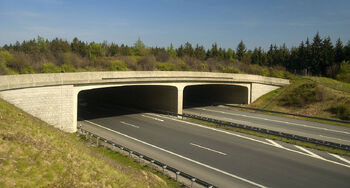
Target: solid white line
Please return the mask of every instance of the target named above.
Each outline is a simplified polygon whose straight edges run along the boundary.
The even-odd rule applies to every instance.
[[[341,157],[338,155],[330,153],[327,153],[330,155],[343,161],[349,164],[350,164],[350,161],[346,159]]]
[[[163,122],[164,120],[157,118],[145,115],[140,115],[144,117],[153,119],[159,121]]]
[[[275,146],[280,148],[284,148],[284,147],[276,142],[273,141],[269,139],[264,139],[266,140]]]
[[[301,150],[307,153],[316,158],[323,159],[324,159],[324,158],[306,149],[300,146],[295,145],[295,147],[296,147]]]
[[[241,114],[237,114],[231,113],[220,111],[207,109],[201,108],[196,108],[200,110],[207,111],[216,112],[226,114],[237,116],[239,116],[251,118],[257,119],[266,120],[274,122],[283,123],[293,125],[305,127],[315,129],[328,131],[333,132],[341,133],[345,134],[349,134],[350,136],[350,132],[341,131],[324,128],[311,126],[310,126],[302,124],[295,123],[283,121],[277,120],[269,119],[258,117],[246,115]]]
[[[203,149],[204,149],[217,153],[223,155],[227,155],[227,154],[213,149],[202,146],[192,143],[189,144]]]
[[[140,128],[140,127],[132,124],[121,121],[119,122],[121,123],[135,128]]]
[[[155,116],[164,118],[180,122],[194,126],[195,126],[211,130],[218,132],[227,134],[241,138],[249,140],[263,144],[275,147],[277,147],[276,145],[269,143],[264,142],[259,140],[244,136],[230,132],[214,128],[198,124],[181,120],[180,120],[176,118],[168,117],[155,114],[152,114]],[[300,151],[295,150],[284,147],[280,149],[282,149],[302,155],[315,158],[315,157]],[[334,161],[322,158],[316,158],[330,163],[331,163],[345,167],[350,168],[350,165],[348,165]]]
[[[346,140],[332,137],[322,135],[318,135],[322,137],[334,139],[347,142],[350,142],[349,140]]]
[[[174,155],[178,157],[189,161],[194,163],[205,167],[221,173],[229,176],[240,180],[258,187],[265,188],[265,186],[259,184],[251,181],[249,180],[235,175],[224,171],[208,165],[183,156],[173,152],[167,150],[151,144],[138,139],[132,137],[114,130],[108,128],[95,123],[90,121],[84,120],[89,123],[90,123],[99,127],[115,133],[123,136],[133,140],[149,146],[160,150],[170,154]]]

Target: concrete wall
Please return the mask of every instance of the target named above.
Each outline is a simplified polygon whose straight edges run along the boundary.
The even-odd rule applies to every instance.
[[[44,87],[32,88],[9,90],[0,92],[0,97],[13,104],[19,108],[32,115],[39,118],[44,121],[58,128],[67,132],[76,132],[76,126],[73,126],[76,121],[74,112],[74,108],[76,103],[74,99],[73,85],[67,85],[65,86],[56,86]]]
[[[251,102],[253,102],[261,96],[269,92],[279,88],[279,86],[269,85],[264,84],[252,83],[251,86],[252,84],[251,91],[252,89],[251,98]]]

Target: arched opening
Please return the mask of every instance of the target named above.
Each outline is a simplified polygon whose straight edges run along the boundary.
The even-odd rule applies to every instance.
[[[105,88],[93,89],[80,91],[78,95],[78,120],[85,119],[92,119],[97,118],[123,115],[133,113],[149,111],[164,111],[177,112],[177,88],[172,86],[137,85],[130,86],[125,86]]]
[[[214,84],[212,85],[209,84],[205,85],[193,85],[184,87],[183,100],[183,104],[184,108],[190,107],[201,106],[205,106],[221,104],[247,104],[249,97],[248,92],[248,88],[243,86],[233,85],[224,85]]]

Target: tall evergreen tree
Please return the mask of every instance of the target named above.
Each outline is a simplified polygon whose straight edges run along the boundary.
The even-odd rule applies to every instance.
[[[344,59],[344,47],[342,42],[339,37],[336,42],[335,51],[335,63],[339,66]]]
[[[335,76],[334,73],[335,72],[328,72],[328,68],[331,71],[330,67],[331,68],[333,66],[334,62],[334,58],[335,54],[334,52],[334,48],[331,41],[330,37],[326,37],[322,42],[321,54],[321,58],[320,65],[321,75],[326,76]]]
[[[246,53],[247,51],[246,47],[242,40],[241,40],[237,47],[236,51],[237,57],[239,60],[243,60],[242,59]]]
[[[311,46],[312,52],[312,58],[311,62],[312,66],[310,67],[311,69],[311,73],[314,75],[320,75],[321,71],[321,66],[320,66],[322,59],[321,59],[322,41],[318,32],[313,39],[313,42]]]

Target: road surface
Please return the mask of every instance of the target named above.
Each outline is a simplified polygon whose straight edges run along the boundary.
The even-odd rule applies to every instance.
[[[141,113],[129,112],[125,109],[120,110],[114,109],[112,114],[109,110],[102,108],[96,108],[94,112],[85,113],[86,120],[80,122],[84,128],[136,151],[167,164],[201,179],[220,187],[350,187],[350,158],[299,147],[292,145],[228,131],[220,130],[182,121],[169,116],[150,113]]]

